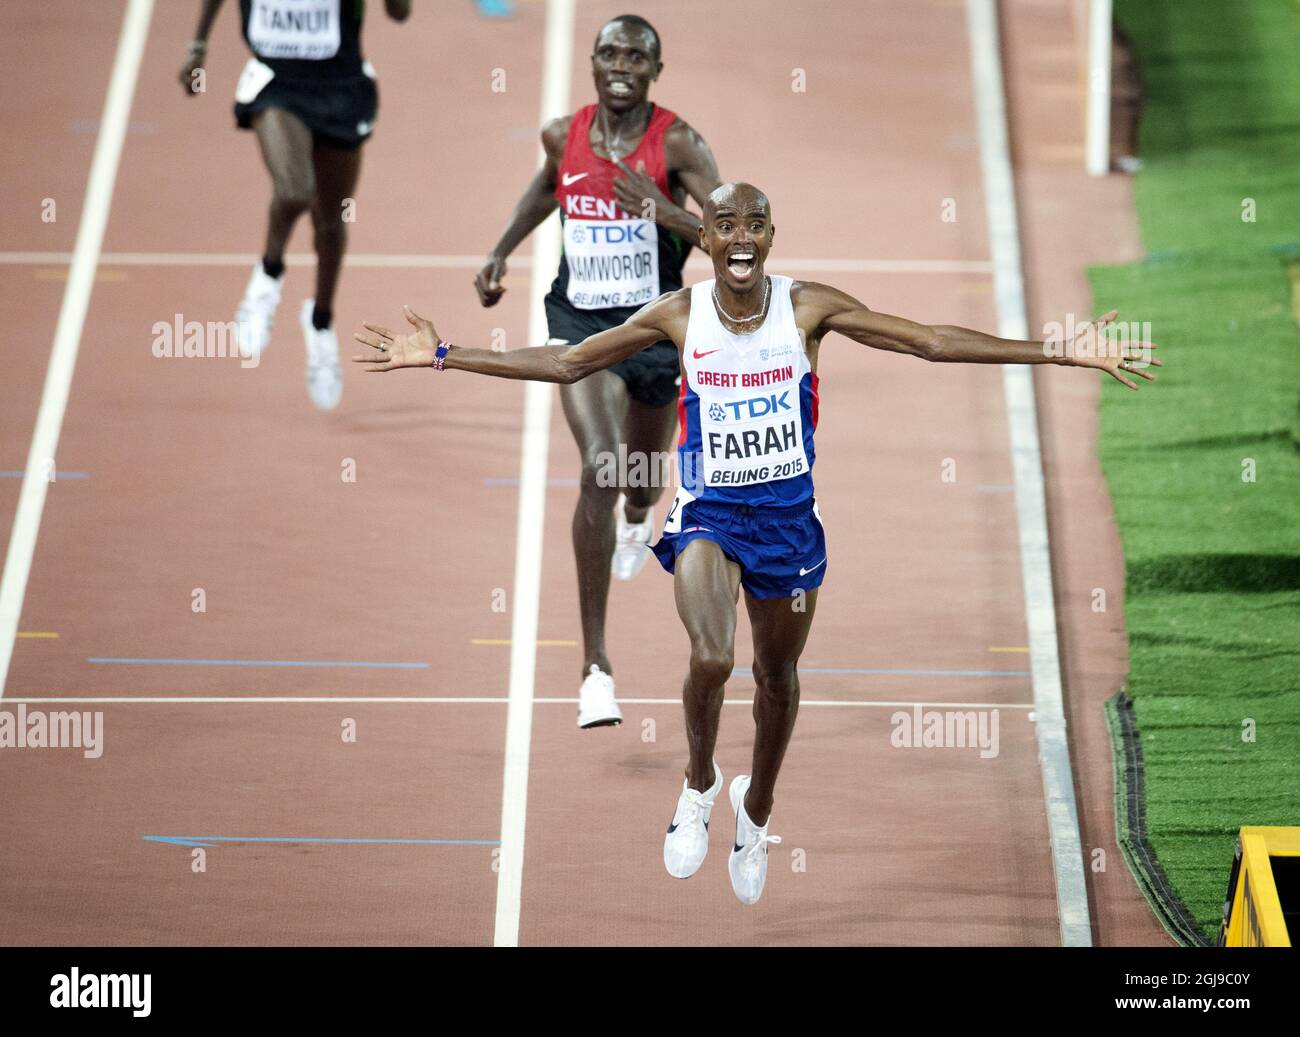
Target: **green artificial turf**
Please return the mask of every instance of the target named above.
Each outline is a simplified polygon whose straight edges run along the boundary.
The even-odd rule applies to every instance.
[[[1300,237],[1300,8],[1293,0],[1198,4],[1161,0],[1117,0],[1115,13],[1133,41],[1147,89],[1136,197],[1147,262],[1091,270],[1096,308],[1119,308],[1121,319],[1148,321],[1165,363],[1158,382],[1135,394],[1109,379],[1102,395],[1100,456],[1113,498],[1127,565],[1125,610],[1130,649],[1129,694],[1144,759],[1147,837],[1162,870],[1208,938],[1217,928],[1237,829],[1243,825],[1300,825],[1300,456],[1296,445],[1300,401],[1300,358],[1286,263]],[[1256,200],[1256,223],[1240,220],[1244,198]]]
[[[1300,243],[1300,206],[1296,205],[1300,174],[1300,22],[1300,6],[1293,0],[1115,0],[1115,16],[1131,38],[1143,72],[1147,109],[1140,128],[1140,154],[1147,165],[1135,184],[1144,242],[1149,252],[1184,251],[1234,253]],[[1254,199],[1254,223],[1242,220],[1244,200]]]

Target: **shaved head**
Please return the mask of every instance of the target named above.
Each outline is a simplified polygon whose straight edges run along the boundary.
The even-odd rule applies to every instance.
[[[723,183],[711,193],[705,203],[703,214],[704,223],[711,223],[719,211],[744,215],[760,211],[765,218],[771,219],[771,208],[767,195],[750,183]]]
[[[716,281],[733,305],[747,293],[762,292],[765,281],[763,266],[774,236],[770,204],[766,194],[750,183],[738,182],[722,184],[709,195],[704,204],[699,246],[712,258]]]

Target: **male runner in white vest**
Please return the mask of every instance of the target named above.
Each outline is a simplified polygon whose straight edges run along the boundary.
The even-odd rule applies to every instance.
[[[868,346],[939,362],[1048,363],[1101,369],[1135,390],[1128,373],[1151,381],[1149,343],[1107,342],[1097,331],[1116,317],[1113,311],[1082,327],[1061,356],[1060,344],[1002,339],[960,327],[926,325],[876,312],[831,286],[763,274],[774,233],[767,197],[749,184],[725,184],[706,202],[700,246],[712,257],[715,279],[659,297],[620,326],[571,345],[501,352],[455,347],[441,340],[430,321],[405,311],[416,332],[400,335],[373,324],[355,338],[378,352],[353,358],[375,372],[420,366],[570,384],[664,338],[676,344],[682,364],[680,474],[682,483],[654,552],[673,577],[677,607],[692,647],[683,693],[689,756],[685,780],[664,844],[664,865],[675,878],[691,877],[706,857],[709,816],[724,779],[713,758],[726,679],[731,675],[738,590],[744,587],[753,640],[756,732],[751,773],[734,778],[728,794],[738,822],[728,866],[734,892],[743,903],[755,903],[762,893],[767,869],[768,826],[778,774],[800,702],[797,663],[811,627],[817,593],[827,568],[825,543],[811,478],[817,410],[816,361],[823,336],[833,331]]]

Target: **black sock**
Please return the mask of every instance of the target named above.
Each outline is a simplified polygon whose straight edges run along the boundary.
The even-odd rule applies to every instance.
[[[314,329],[319,330],[323,330],[329,327],[332,322],[332,311],[314,305],[312,316],[312,324]]]
[[[262,258],[262,267],[267,276],[278,279],[284,272],[285,266],[282,260],[273,263],[265,257]]]

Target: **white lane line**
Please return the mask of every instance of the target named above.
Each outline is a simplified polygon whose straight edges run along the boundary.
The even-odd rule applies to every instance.
[[[525,382],[525,406],[522,437],[509,681],[503,782],[499,865],[494,934],[494,946],[517,946],[519,929],[538,621],[552,388],[549,383]],[[543,71],[539,126],[568,112],[576,0],[547,0]],[[561,257],[557,213],[535,231],[530,294],[529,342],[540,346],[548,337],[543,300]],[[539,165],[546,160],[539,143]]]
[[[64,292],[0,585],[0,698],[3,694],[12,655],[48,487],[47,471],[54,470],[54,461],[109,212],[129,115],[153,7],[153,0],[130,0],[126,9],[91,166],[67,283]]]
[[[6,699],[6,703],[19,704],[153,704],[170,705],[285,704],[491,704],[495,705],[508,704],[511,700],[505,696],[255,696],[32,696]],[[945,709],[985,709],[1034,710],[1034,703],[954,702],[939,700],[816,700],[802,699],[799,706],[820,707],[852,707],[909,708],[915,706],[932,706]],[[660,705],[681,707],[681,698],[619,698],[620,703],[626,705]],[[540,705],[573,705],[578,703],[578,697],[536,697],[531,702]],[[723,705],[752,706],[753,699],[728,698]]]
[[[990,275],[994,264],[985,260],[860,258],[789,258],[774,255],[768,264],[772,271],[923,274],[961,274]],[[100,263],[105,266],[209,266],[247,268],[260,257],[251,253],[176,253],[122,252],[101,254]],[[363,268],[448,269],[478,271],[483,265],[483,256],[448,254],[384,254],[348,253],[344,260],[345,266]],[[73,254],[64,252],[0,252],[0,265],[65,265],[71,261]],[[316,261],[313,253],[289,253],[284,257],[287,266],[314,268]],[[686,263],[687,270],[712,271],[707,258],[693,255]],[[512,269],[531,269],[535,263],[531,256],[511,258]]]
[[[267,705],[290,704],[429,704],[507,704],[508,697],[402,696],[182,696],[47,696],[9,697],[4,700],[6,704],[92,704],[96,703],[111,704],[199,705],[258,704]]]
[[[1045,492],[1037,428],[1032,371],[1027,365],[1003,365],[1004,385],[1015,483],[1017,518],[1039,751],[1056,886],[1061,945],[1091,946],[1091,925],[1062,693],[1045,505]],[[967,0],[966,6],[991,252],[995,264],[994,286],[1000,336],[1016,339],[1028,338],[1028,331],[1013,179],[1008,144],[996,0]]]

